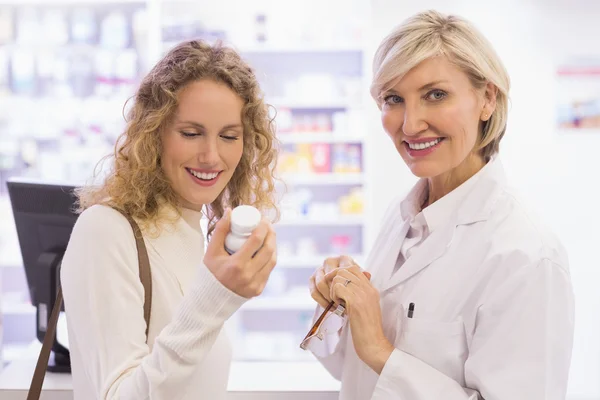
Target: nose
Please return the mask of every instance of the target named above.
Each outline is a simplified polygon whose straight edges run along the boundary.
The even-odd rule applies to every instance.
[[[428,129],[428,125],[424,118],[424,112],[419,105],[412,105],[406,104],[404,111],[404,119],[402,127],[403,133],[407,136],[415,136]]]
[[[203,140],[199,141],[197,158],[200,163],[207,166],[213,166],[218,163],[219,159],[218,143],[218,139],[214,137],[210,137],[207,135]]]

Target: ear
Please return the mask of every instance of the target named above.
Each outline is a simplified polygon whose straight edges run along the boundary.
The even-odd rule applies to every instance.
[[[497,97],[498,89],[493,83],[489,82],[486,85],[484,95],[484,102],[480,117],[482,121],[488,121],[495,110],[497,102]]]

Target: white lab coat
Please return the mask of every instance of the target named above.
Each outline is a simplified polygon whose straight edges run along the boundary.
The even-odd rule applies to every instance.
[[[358,358],[353,347],[349,324],[344,327],[340,337],[329,337],[332,354],[318,360],[342,383],[340,400],[476,400],[565,400],[572,347],[574,323],[574,301],[566,254],[557,239],[528,212],[506,186],[503,169],[499,160],[493,160],[485,169],[447,224],[432,232],[395,274],[391,274],[410,223],[402,219],[398,200],[386,212],[382,227],[364,267],[372,273],[372,281],[382,297],[391,295],[396,300],[382,312],[386,334],[396,348],[379,376]],[[411,302],[416,304],[413,318],[407,318],[406,310]]]

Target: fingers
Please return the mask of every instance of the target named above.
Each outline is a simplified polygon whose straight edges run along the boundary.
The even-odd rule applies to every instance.
[[[331,292],[330,296],[332,300],[337,304],[343,304],[347,311],[354,303],[353,300],[353,292],[357,289],[354,287],[349,287],[354,284],[350,283],[346,284],[347,279],[346,279],[341,276],[336,276],[333,281],[331,287]]]
[[[358,267],[367,278],[369,280],[371,280],[371,273],[361,268],[352,257],[348,256],[341,256],[340,259],[340,268],[349,268],[354,274],[355,270],[354,267]]]
[[[324,260],[322,268],[323,268],[325,274],[326,274],[340,267],[340,257],[330,257]]]
[[[369,274],[369,278],[366,277],[365,272],[361,267],[355,264],[353,266],[345,268],[341,268],[341,267],[337,269],[332,271],[325,276],[325,279],[328,283],[330,285],[334,278],[343,271],[348,271],[358,277],[362,277],[367,278],[368,281],[370,277],[370,272]]]
[[[334,292],[336,285],[341,285],[345,287],[352,286],[353,292],[365,291],[372,286],[370,282],[364,274],[362,270],[357,266],[353,266],[355,267],[341,269],[341,268],[337,271],[337,275],[333,278],[331,286],[330,295],[331,299],[335,301],[334,296]]]
[[[315,274],[315,281],[316,287],[319,292],[328,304],[331,300],[330,295],[330,284],[331,280],[326,279],[327,275],[338,268],[339,264],[339,257],[332,257],[325,260],[322,267],[318,268]]]
[[[315,276],[313,273],[309,279],[309,287],[311,295],[311,296],[321,307],[325,308],[329,305],[330,301],[330,300],[324,297],[317,288],[316,285],[315,280]]]
[[[267,221],[268,232],[262,244],[262,245],[254,255],[249,262],[249,268],[252,270],[257,272],[260,271],[268,265],[272,259],[276,261],[277,245],[276,238],[276,234],[271,224]],[[242,253],[242,257],[244,256]]]
[[[260,223],[267,229],[267,233],[258,249],[246,264],[245,268],[247,269],[246,273],[251,276],[252,284],[252,289],[255,295],[261,295],[268,281],[270,275],[277,263],[277,249],[276,234],[270,222],[265,219]],[[243,253],[237,256],[244,260],[249,254]],[[247,248],[250,252],[255,246],[255,244]]]
[[[370,273],[363,270],[360,266],[354,265],[353,267],[341,269],[338,273],[343,276],[353,280],[354,282],[358,281],[363,282],[370,282]]]
[[[223,216],[217,223],[212,233],[211,238],[206,250],[206,253],[209,257],[217,255],[225,252],[224,247],[225,239],[230,229],[230,221],[231,209],[227,208]]]
[[[342,268],[348,268],[353,266],[357,264],[356,263],[351,256],[343,255],[339,257],[339,267]]]
[[[370,280],[371,274],[363,270],[351,257],[343,255],[339,257],[331,257],[326,259],[321,267],[317,269],[310,279],[309,284],[311,288],[311,295],[316,302],[325,307],[333,300],[332,295],[332,290],[333,280],[343,271],[348,271],[352,276],[356,275],[352,280],[356,281],[360,278],[367,282]]]
[[[270,275],[277,263],[276,240],[276,235],[274,231],[271,231],[267,236],[263,245],[256,255],[250,262],[248,266],[249,270],[254,271],[256,281],[261,285],[260,292],[264,289]]]
[[[327,259],[330,260],[334,260],[328,265],[332,265],[335,261],[335,267],[326,269],[326,279],[329,286],[332,280],[336,276],[336,271],[340,268],[348,268],[354,265],[356,265],[354,261],[351,257],[345,255],[341,255],[343,256]]]
[[[244,244],[238,252],[236,252],[236,257],[238,257],[241,262],[246,262],[250,261],[255,254],[263,245],[267,236],[272,229],[271,223],[265,218],[263,218],[258,226],[254,230],[250,236],[247,239]]]

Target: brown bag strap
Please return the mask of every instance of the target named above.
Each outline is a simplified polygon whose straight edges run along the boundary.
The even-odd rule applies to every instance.
[[[139,276],[144,289],[144,317],[146,324],[146,328],[145,333],[147,342],[149,328],[152,300],[152,283],[151,272],[148,253],[145,244],[142,233],[138,225],[132,217],[122,211],[121,213],[126,217],[132,228],[134,234],[138,256]]]
[[[27,400],[38,400],[40,396],[47,367],[49,358],[55,335],[59,315],[63,300],[61,287],[59,287],[56,300],[48,323],[42,346],[31,382],[27,398]]]
[[[51,350],[55,336],[58,319],[63,300],[62,293],[62,289],[59,285],[57,296],[48,323],[47,328],[32,379],[28,393],[27,400],[39,400],[41,393],[48,363]],[[143,236],[139,227],[133,218],[121,211],[117,210],[126,217],[130,224],[134,234],[138,256],[139,274],[141,282],[144,288],[144,319],[146,323],[146,342],[148,339],[148,334],[152,301],[152,280],[149,259]]]

